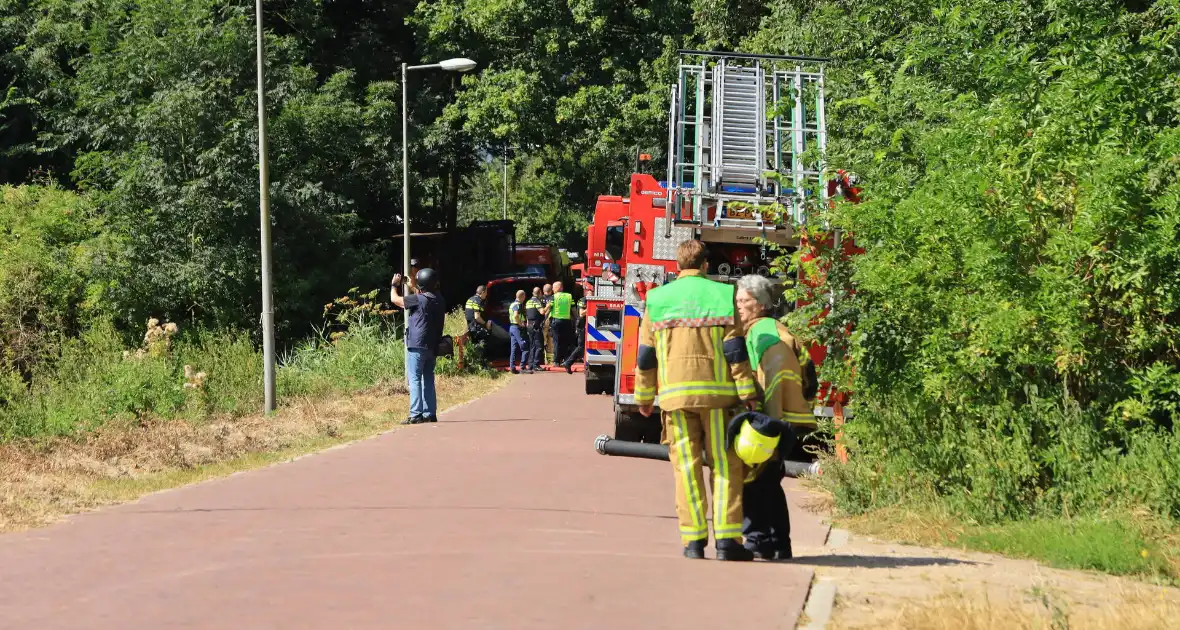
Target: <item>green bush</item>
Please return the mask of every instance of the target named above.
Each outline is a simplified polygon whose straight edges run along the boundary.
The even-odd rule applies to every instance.
[[[278,388],[281,395],[323,395],[328,393],[358,390],[385,382],[400,382],[404,376],[405,356],[404,344],[388,324],[380,320],[361,316],[356,318],[349,326],[348,331],[314,337],[295,349],[283,362],[283,369],[279,370]]]
[[[0,369],[1,381],[9,384],[0,387],[0,405],[12,395],[14,374],[24,377],[32,373],[40,363],[59,354],[63,342],[76,334],[95,315],[105,311],[98,272],[113,254],[112,242],[102,234],[100,220],[88,198],[50,186],[0,187],[0,344]]]
[[[817,47],[846,61],[828,81],[837,90],[829,116],[838,132],[829,160],[863,174],[867,201],[814,214],[814,230],[827,219],[851,232],[866,253],[838,266],[829,280],[838,301],[818,337],[834,343],[834,355],[821,369],[827,379],[851,379],[856,417],[847,429],[852,458],[848,466],[831,465],[829,479],[842,507],[853,511],[937,497],[967,519],[981,522],[1141,508],[1166,518],[1180,518],[1176,418],[1180,397],[1180,200],[1180,63],[1173,37],[1180,24],[1180,3],[1170,0],[1133,14],[1117,2],[1049,3],[972,0],[954,3],[846,4],[859,25],[855,39],[834,38]],[[815,42],[849,20],[823,1],[803,21],[800,40]],[[804,330],[817,308],[803,308],[792,316],[795,329]],[[849,321],[857,327],[846,344],[834,333]],[[863,48],[870,45],[878,53],[866,61]]]
[[[65,342],[53,369],[45,368],[35,375],[29,387],[0,409],[0,438],[6,439],[69,434],[87,431],[108,422],[124,422],[152,416],[171,416],[180,414],[188,406],[189,398],[185,391],[182,366],[170,356],[126,356],[122,341],[108,323],[90,328],[81,337]]]

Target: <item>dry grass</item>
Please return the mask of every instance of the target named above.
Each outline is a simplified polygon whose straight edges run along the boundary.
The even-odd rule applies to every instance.
[[[928,546],[937,545],[942,546],[955,544],[965,531],[964,524],[948,514],[938,512],[936,508],[919,511],[898,507],[886,507],[864,514],[839,516],[839,526],[859,534],[909,544]]]
[[[271,416],[222,417],[208,423],[194,424],[178,420],[142,422],[133,426],[106,426],[82,438],[0,445],[0,531],[20,530],[48,524],[68,515],[135,499],[149,493],[270,464],[330,446],[363,438],[396,427],[408,410],[408,398],[404,383],[397,382],[379,386],[352,396],[322,400],[300,399],[291,401]],[[482,396],[507,381],[473,377],[438,377],[439,408],[447,408]]]
[[[1160,579],[1180,584],[1180,530],[1146,513],[1122,512],[1088,520],[1071,521],[1061,520],[1036,523],[1016,522],[986,527],[965,523],[940,510],[936,504],[917,509],[898,506],[880,509],[861,515],[841,515],[838,525],[858,534],[905,544],[948,547],[1001,553],[1014,557],[1032,558],[1060,568],[1096,569],[1115,574],[1135,576],[1153,581]],[[1140,556],[1134,563],[1113,562],[1108,557],[1096,564],[1087,564],[1094,559],[1087,549],[1094,545],[1115,549],[1130,546],[1125,555]]]
[[[927,602],[906,604],[891,620],[876,619],[871,624],[861,625],[841,623],[834,627],[851,629],[870,627],[881,630],[1054,630],[1066,628],[1073,630],[1161,630],[1175,628],[1180,624],[1180,600],[1166,590],[1143,587],[1113,592],[1103,601],[1063,604],[1053,595],[1043,592],[1029,592],[1020,600],[991,599],[977,592],[962,590],[947,591]]]

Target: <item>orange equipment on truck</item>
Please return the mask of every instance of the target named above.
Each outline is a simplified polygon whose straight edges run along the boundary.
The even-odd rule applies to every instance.
[[[824,182],[824,157],[827,143],[824,102],[824,64],[827,59],[681,50],[677,83],[671,87],[666,180],[660,181],[648,173],[633,173],[627,196],[602,195],[597,200],[593,222],[589,227],[585,274],[587,281],[586,392],[606,391],[605,379],[611,379],[615,403],[615,439],[654,442],[660,438],[659,414],[642,417],[634,401],[634,379],[639,327],[648,291],[676,278],[675,254],[680,243],[693,238],[706,242],[710,252],[710,279],[731,283],[745,273],[759,273],[781,284],[789,278],[772,271],[774,258],[801,247],[801,230],[808,208],[829,201],[835,192],[848,198],[848,181]],[[836,396],[829,386],[824,396]]]

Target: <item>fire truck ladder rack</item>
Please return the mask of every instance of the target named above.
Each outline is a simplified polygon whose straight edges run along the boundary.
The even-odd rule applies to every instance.
[[[829,60],[817,58],[680,50],[679,79],[671,88],[668,165],[666,229],[670,231],[674,223],[695,225],[705,234],[753,230],[769,240],[777,240],[767,233],[785,230],[787,239],[804,219],[804,199],[815,194],[826,198],[826,187],[820,182],[827,142],[824,103],[824,63]],[[783,212],[764,217],[765,205],[780,203]],[[813,148],[818,149],[818,162],[807,164],[803,155]]]

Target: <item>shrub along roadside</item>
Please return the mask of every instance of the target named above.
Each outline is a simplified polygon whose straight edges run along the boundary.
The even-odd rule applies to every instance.
[[[1136,10],[1108,0],[1067,3],[972,0],[952,3],[828,3],[760,39],[790,41],[848,22],[844,7],[864,17],[855,37],[830,39],[825,52],[851,63],[833,65],[832,162],[863,175],[864,201],[815,212],[812,230],[823,231],[825,219],[847,230],[866,253],[835,264],[829,280],[836,302],[820,331],[807,327],[826,299],[792,314],[792,328],[833,344],[820,376],[850,386],[855,417],[844,430],[851,458],[847,465],[829,462],[823,475],[841,513],[872,519],[895,507],[946,514],[950,526],[990,530],[978,544],[1065,562],[1127,571],[1115,561],[1053,551],[1045,543],[1045,523],[1061,523],[1061,539],[1104,541],[1111,548],[1133,549],[1133,532],[1166,545],[1180,529],[1180,363],[1180,204],[1180,57],[1176,53],[1180,1],[1162,0]],[[1083,535],[1074,527],[1086,522],[1103,524]],[[834,334],[855,322],[851,336]]]
[[[13,388],[8,394],[8,403],[0,407],[0,441],[70,436],[92,431],[105,424],[142,424],[157,419],[179,419],[199,424],[219,415],[233,416],[256,412],[262,406],[262,358],[244,334],[178,330],[170,334],[154,321],[143,347],[132,350],[124,348],[119,336],[109,324],[99,324],[63,344],[60,358],[34,375],[28,387]],[[336,332],[319,334],[283,357],[276,371],[278,402],[301,397],[323,397],[347,394],[390,383],[400,383],[404,377],[404,351],[400,337],[387,318],[352,312],[343,315]],[[440,358],[437,371],[441,375],[491,376],[476,357],[470,357],[464,370],[459,370],[452,358]],[[448,314],[448,330],[461,326],[462,312]]]

